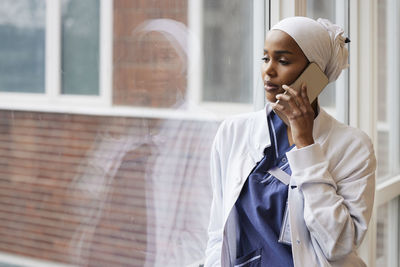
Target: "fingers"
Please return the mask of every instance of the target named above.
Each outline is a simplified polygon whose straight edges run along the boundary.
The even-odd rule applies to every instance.
[[[298,112],[299,114],[298,106],[294,97],[288,94],[280,94],[275,97],[280,101],[277,104],[282,106],[283,107],[282,111],[289,112],[290,112],[297,115]]]
[[[307,87],[305,83],[303,83],[301,87],[301,97],[304,103],[308,103],[312,104],[311,103],[309,99],[307,91]]]
[[[293,118],[310,113],[314,113],[310,103],[309,99],[307,95],[307,86],[303,83],[300,90],[296,90],[286,85],[283,85],[282,88],[286,91],[285,94],[278,94],[276,97],[278,100],[272,108],[277,109],[283,113],[289,118]]]
[[[281,87],[285,90],[285,94],[283,95],[277,95],[277,99],[285,101],[289,107],[289,108],[292,112],[292,114],[296,116],[301,114],[300,113],[299,106],[301,107],[303,103],[301,102],[304,102],[300,99],[301,97],[301,93],[286,85],[284,85]]]
[[[292,88],[286,85],[282,85],[282,88],[286,91],[288,91],[290,95],[297,97],[301,96],[300,95],[300,92],[299,92]]]

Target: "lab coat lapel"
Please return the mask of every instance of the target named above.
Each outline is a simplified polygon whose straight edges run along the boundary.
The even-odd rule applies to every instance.
[[[267,116],[272,110],[268,102],[264,109],[258,112],[252,123],[251,135],[250,133],[248,143],[249,150],[249,154],[255,164],[263,158],[264,154],[263,153],[265,148],[271,146],[270,134],[269,132]]]

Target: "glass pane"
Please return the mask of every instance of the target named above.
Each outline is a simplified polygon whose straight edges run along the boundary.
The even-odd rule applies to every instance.
[[[100,16],[99,7],[100,3],[99,0],[62,0],[62,94],[97,95],[99,94],[99,32]]]
[[[219,124],[214,115],[205,112],[199,108],[194,111],[187,108],[191,102],[187,99],[189,60],[196,62],[202,55],[194,55],[193,43],[188,41],[191,33],[189,20],[202,24],[203,14],[192,6],[200,1],[177,0],[137,1],[113,0],[113,7],[107,10],[113,18],[112,26],[113,65],[105,67],[112,69],[114,105],[131,105],[124,110],[120,107],[112,110],[133,112],[127,115],[105,114],[83,114],[85,96],[78,95],[76,106],[81,109],[79,114],[29,110],[23,111],[0,110],[0,267],[3,253],[32,261],[31,266],[51,266],[61,263],[77,266],[199,266],[204,261],[212,191],[209,174],[210,148]],[[62,34],[63,94],[97,93],[98,72],[98,48],[93,42],[98,39],[98,1],[85,0],[73,1],[62,0]],[[245,31],[237,24],[238,39],[247,39],[249,30],[245,24],[246,36],[239,36]],[[34,263],[37,258],[53,265]],[[197,46],[201,48],[203,41],[199,34]],[[233,16],[238,14],[234,9],[226,11]],[[10,260],[7,264],[16,263]]]
[[[378,121],[386,123],[388,121],[387,114],[387,103],[388,105],[387,96],[387,80],[388,64],[387,57],[383,51],[383,55],[381,55],[377,63],[378,64],[377,71],[379,86],[380,87],[379,92],[377,95],[378,99]],[[377,24],[378,28],[377,33],[378,35],[377,46],[381,48],[383,47],[387,48],[387,25],[386,21],[387,15],[386,9],[387,9],[387,0],[378,0],[378,22]]]
[[[376,267],[386,267],[399,266],[400,262],[399,261],[400,229],[400,196],[382,205],[377,209],[377,236],[376,259]]]
[[[378,180],[383,180],[399,173],[400,171],[400,148],[399,135],[400,127],[398,102],[400,97],[399,91],[400,87],[400,82],[398,74],[399,70],[400,54],[398,51],[400,41],[398,37],[399,24],[398,13],[396,10],[400,10],[400,5],[398,1],[378,0],[378,18],[377,22],[378,30],[378,43],[379,59],[377,62],[377,78],[379,82],[379,86],[377,95],[378,99],[378,125],[377,123],[379,143],[378,144]]]
[[[2,0],[0,3],[0,50],[0,91],[11,92],[18,92],[41,93],[45,92],[45,28],[45,0]]]
[[[126,152],[113,152],[118,162],[118,170],[115,182],[121,185],[114,190],[115,200],[105,201],[107,215],[97,223],[92,221],[91,226],[96,230],[99,241],[107,231],[107,221],[113,222],[117,218],[124,219],[119,223],[122,233],[130,239],[124,240],[124,247],[118,260],[128,262],[136,266],[189,266],[195,264],[199,265],[204,257],[206,243],[209,212],[212,194],[209,176],[209,150],[219,122],[190,119],[139,119],[128,123],[124,136],[104,138],[90,155],[97,157],[99,149],[105,151],[119,143],[119,148],[130,147]],[[177,0],[179,1],[114,1],[114,35],[113,100],[114,105],[125,105],[148,108],[143,110],[157,111],[161,108],[168,108],[170,112],[186,113],[189,105],[188,97],[188,72],[189,60],[196,60],[199,56],[189,44],[200,46],[199,35],[191,41],[198,41],[194,44],[189,40],[195,33],[188,27],[189,15],[195,16],[193,20],[201,21],[201,14],[197,10],[194,14],[187,12],[193,8],[189,5],[199,1]],[[91,256],[90,261],[94,266],[99,260],[95,259],[103,255],[98,251],[83,251],[83,257]],[[111,239],[104,241],[104,249],[109,252],[114,250]],[[106,260],[110,265],[117,255],[110,255]],[[88,238],[85,243],[90,247],[93,243]],[[100,167],[104,162],[96,160]],[[106,127],[111,132],[113,127]],[[124,196],[125,201],[118,201]]]
[[[385,204],[380,206],[377,210],[377,234],[376,261],[376,266],[379,267],[386,267],[388,262],[388,241],[387,243],[388,237],[388,203]]]
[[[378,131],[378,137],[377,158],[377,163],[378,161],[377,168],[378,180],[389,175],[389,167],[390,169],[389,162],[389,157],[388,159],[389,153],[389,148],[388,143],[389,139],[389,135],[387,131]]]
[[[336,82],[330,83],[322,92],[319,97],[320,104],[324,107],[334,112],[339,120],[343,122],[347,122],[348,118],[347,112],[348,108],[347,104],[348,94],[348,71],[344,70]],[[342,27],[345,31],[344,36],[349,33],[348,24],[347,0],[329,1],[331,0],[309,0],[307,3],[307,16],[314,19],[323,18],[329,19],[332,22]],[[339,95],[339,99],[337,99]]]
[[[253,22],[253,1],[229,0],[223,0],[219,1],[211,0],[204,0],[203,31],[204,60],[203,71],[203,90],[202,101],[219,102],[252,103],[253,99],[253,87],[252,83],[253,77],[253,32],[252,28]]]

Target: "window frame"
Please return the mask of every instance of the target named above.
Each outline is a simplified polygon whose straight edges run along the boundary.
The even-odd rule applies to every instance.
[[[60,73],[61,67],[61,51],[62,47],[61,40],[61,0],[46,0],[45,45],[45,93],[0,92],[0,109],[22,110],[52,112],[73,113],[88,113],[88,107],[107,107],[111,105],[112,87],[112,22],[113,0],[100,0],[100,36],[99,40],[100,44],[99,67],[99,95],[94,96],[84,95],[67,95],[61,93],[61,77]]]
[[[188,79],[188,108],[184,110],[176,110],[168,108],[141,107],[118,105],[113,104],[112,90],[113,56],[113,0],[100,0],[100,48],[99,81],[100,87],[98,96],[78,95],[61,95],[61,77],[60,73],[61,63],[61,0],[46,0],[46,11],[45,88],[45,93],[41,94],[31,93],[18,93],[0,92],[0,109],[7,110],[13,110],[77,114],[107,116],[118,116],[167,119],[200,120],[220,120],[235,114],[261,109],[265,104],[261,78],[259,71],[260,63],[257,59],[261,58],[265,34],[265,24],[267,20],[268,8],[267,0],[254,0],[253,32],[255,37],[254,41],[253,82],[253,104],[212,103],[199,101],[200,97],[201,71],[202,57],[199,63],[193,61],[189,62],[189,73],[193,73]],[[201,1],[193,0],[188,0],[189,29],[197,35],[202,43],[202,12]],[[189,53],[196,53],[190,49]]]
[[[261,63],[259,59],[262,57],[267,24],[269,11],[269,0],[253,0],[253,55],[253,75],[252,79],[253,89],[253,103],[247,104],[223,102],[202,101],[202,90],[201,86],[203,77],[203,56],[197,61],[189,61],[189,71],[192,75],[188,81],[188,100],[195,108],[216,114],[221,118],[236,114],[258,110],[264,107],[265,103],[265,96],[260,71]],[[202,51],[203,37],[203,6],[202,1],[194,0],[189,0],[189,27],[195,35],[199,37],[200,51]],[[197,58],[195,55],[190,58]],[[194,50],[190,52],[196,53]]]
[[[352,39],[353,46],[359,51],[350,54],[350,59],[354,67],[350,75],[350,125],[361,128],[372,138],[376,152],[379,145],[377,141],[377,131],[388,129],[388,124],[377,123],[377,107],[378,81],[377,57],[378,51],[377,38],[378,34],[377,29],[377,1],[369,0],[366,1],[350,1],[350,23],[351,31],[358,37]],[[377,209],[381,205],[389,203],[389,210],[393,212],[388,219],[388,225],[389,229],[397,229],[399,225],[398,219],[399,213],[395,203],[400,194],[400,175],[393,175],[382,180],[377,177],[374,208],[368,232],[359,250],[360,254],[366,262],[368,266],[372,267],[376,266],[377,228]],[[397,235],[393,234],[389,239],[388,263],[398,263],[398,254],[399,233],[397,230]],[[371,55],[368,57],[360,56],[366,54]]]

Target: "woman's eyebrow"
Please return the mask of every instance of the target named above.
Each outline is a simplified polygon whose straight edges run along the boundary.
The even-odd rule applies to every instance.
[[[272,52],[276,53],[274,54],[293,54],[293,52],[286,50],[277,50]],[[264,53],[268,53],[268,50],[264,49]]]

